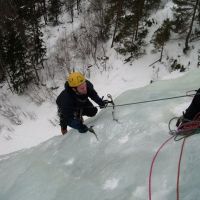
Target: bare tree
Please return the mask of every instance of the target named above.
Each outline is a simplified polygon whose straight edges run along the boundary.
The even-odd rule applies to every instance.
[[[55,55],[55,59],[57,63],[57,64],[64,72],[65,75],[65,71],[66,69],[67,73],[70,73],[72,71],[71,66],[71,58],[69,50],[70,49],[68,40],[66,36],[65,37],[60,39],[57,43],[57,50]]]
[[[111,49],[113,46],[115,37],[117,30],[120,17],[122,13],[123,3],[124,0],[117,0],[116,5],[117,9],[116,18],[115,22],[113,35],[112,38]]]
[[[189,29],[188,33],[186,37],[185,43],[185,47],[183,51],[184,52],[185,52],[189,49],[189,45],[188,45],[192,30],[194,21],[195,19],[196,12],[199,5],[200,0],[199,2],[199,0],[196,0],[196,3],[193,10],[193,13]]]

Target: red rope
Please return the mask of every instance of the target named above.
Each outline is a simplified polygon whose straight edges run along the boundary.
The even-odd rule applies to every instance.
[[[198,113],[191,122],[187,122],[179,126],[179,132],[184,133],[189,133],[188,135],[186,134],[186,137],[183,138],[183,142],[181,148],[181,150],[179,158],[178,166],[177,181],[176,189],[177,197],[176,199],[179,200],[179,188],[180,174],[181,158],[182,160],[183,151],[186,139],[191,133],[187,131],[194,131],[196,128],[196,130],[200,128],[200,113]],[[150,169],[149,178],[149,200],[151,200],[152,192],[151,183],[153,168],[156,158],[158,155],[158,154],[165,144],[169,142],[174,136],[172,136],[163,143],[159,148],[153,158],[152,161]]]
[[[196,114],[192,121],[189,121],[182,124],[178,127],[178,130],[188,131],[188,130],[190,131],[191,130],[200,128],[200,112]]]
[[[184,146],[186,139],[185,137],[183,140],[183,142],[181,148],[180,156],[179,159],[178,166],[177,181],[177,191],[176,189],[177,195],[177,200],[179,200],[179,187],[180,173],[180,168],[181,162],[183,151]]]
[[[152,177],[153,167],[155,161],[158,154],[165,144],[169,142],[174,136],[171,137],[164,142],[157,151],[153,158],[151,165],[149,176],[149,200],[151,200],[151,195],[152,197],[151,190],[151,181]]]
[[[200,126],[200,121],[195,121],[197,120],[193,121],[187,122],[183,124],[178,127],[178,129],[181,133],[181,130],[186,131],[184,132],[195,130],[193,129],[198,129]]]
[[[175,136],[173,136],[171,137],[164,142],[157,151],[153,158],[151,165],[149,179],[149,200],[151,200],[152,192],[151,182],[152,178],[153,167],[158,154],[165,144],[166,144]],[[185,137],[183,140],[183,142],[181,148],[180,156],[179,157],[178,168],[177,179],[176,192],[177,198],[175,199],[179,200],[179,188],[180,174],[181,158],[182,160],[183,151],[186,139]]]
[[[180,126],[181,128],[187,132],[188,131],[200,128],[200,113],[197,113],[197,114],[192,121],[186,123]],[[179,189],[180,173],[180,169],[182,156],[184,147],[186,140],[187,137],[186,136],[183,140],[182,147],[181,145],[181,149],[178,165],[177,180],[176,190],[177,196],[177,198],[175,199],[179,200]]]

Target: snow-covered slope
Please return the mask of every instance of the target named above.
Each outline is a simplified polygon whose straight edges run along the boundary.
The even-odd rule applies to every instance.
[[[198,42],[189,43],[192,47],[188,55],[184,55],[182,51],[184,44],[184,40],[171,40],[164,49],[164,53],[162,63],[159,62],[150,67],[150,65],[160,58],[160,52],[152,54],[153,45],[150,43],[153,32],[159,27],[164,19],[173,17],[171,9],[173,5],[171,1],[163,1],[163,7],[159,10],[151,15],[149,19],[153,19],[157,22],[149,29],[149,33],[147,39],[146,55],[139,59],[134,61],[132,64],[123,62],[123,57],[118,54],[112,49],[110,49],[110,44],[105,44],[106,54],[109,58],[107,62],[107,71],[103,71],[93,66],[90,72],[90,80],[101,97],[109,93],[115,98],[126,90],[138,88],[146,86],[150,84],[150,81],[155,81],[165,79],[172,79],[185,74],[178,71],[170,73],[170,66],[175,58],[180,64],[184,64],[186,68],[186,74],[191,69],[196,69],[197,67],[199,46]],[[59,124],[58,126],[57,111],[55,100],[56,96],[62,91],[65,80],[65,74],[53,74],[58,79],[52,80],[47,80],[46,85],[39,90],[32,90],[28,91],[28,95],[24,95],[18,96],[10,93],[6,85],[0,85],[0,155],[9,153],[34,146],[54,136],[61,134]],[[70,34],[73,31],[77,30],[80,24],[80,18],[75,18],[74,24],[67,23],[69,15],[65,14],[59,19],[64,23],[57,27],[45,27],[44,32],[48,53],[47,55],[50,56],[52,52],[56,51],[56,41],[60,38],[64,38]],[[51,86],[55,84],[60,87],[57,90],[51,91]],[[53,72],[57,72],[55,69],[58,66],[54,66],[55,68]]]
[[[162,143],[170,137],[168,133],[168,121],[175,115],[179,115],[184,108],[191,102],[191,98],[174,99],[165,101],[121,107],[117,107],[115,114],[120,123],[112,120],[112,108],[108,108],[102,111],[94,118],[86,120],[86,124],[90,125],[94,125],[95,130],[99,137],[100,141],[96,141],[95,137],[91,133],[81,134],[72,129],[66,136],[56,136],[49,140],[31,149],[20,151],[16,153],[0,157],[0,199],[5,200],[65,200],[86,200],[90,199],[97,200],[144,200],[148,199],[148,183],[149,171],[152,159],[158,148]],[[152,200],[164,200],[175,199],[176,195],[176,181],[178,160],[180,153],[181,142],[170,141],[162,150],[156,160],[152,176]],[[183,95],[188,90],[199,88],[200,70],[194,70],[177,79],[159,81],[148,86],[142,88],[126,91],[115,99],[116,104],[120,104],[179,95]],[[199,139],[200,135],[194,135],[186,140],[186,145],[184,151],[181,167],[180,192],[180,198],[184,200],[193,200],[199,198],[199,189],[200,179],[198,173],[200,165],[199,158],[199,150],[200,152]]]

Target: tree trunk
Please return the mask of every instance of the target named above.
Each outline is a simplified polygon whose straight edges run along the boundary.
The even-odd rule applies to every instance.
[[[183,51],[185,54],[189,48],[189,44],[188,46],[190,36],[191,34],[194,21],[196,12],[199,2],[199,0],[196,0],[196,5],[195,5],[193,14],[190,26],[186,39],[185,44],[185,49],[184,47]]]
[[[6,69],[6,66],[5,68],[2,60],[0,56],[0,67],[4,73],[5,74],[5,78],[9,88],[13,94],[14,92],[11,85],[10,84],[9,79],[8,81],[7,75],[9,75]]]
[[[114,43],[114,39],[116,34],[117,29],[118,19],[116,19],[115,24],[114,33],[113,31],[113,36],[111,46],[112,49]]]
[[[136,25],[136,29],[134,33],[134,39],[137,40],[138,36],[139,23],[139,19],[137,19]],[[132,42],[134,41],[133,39]]]
[[[143,0],[139,1],[139,3],[138,12],[136,17],[137,17],[136,25],[135,36],[135,40],[137,40],[138,36],[139,24],[141,23],[139,23],[142,17],[143,13],[144,4],[145,0]]]
[[[71,20],[71,22],[72,24],[74,20],[74,16],[73,5],[71,5],[70,8]]]
[[[164,43],[162,46],[160,57],[159,62],[163,61],[162,60],[164,47]]]
[[[198,19],[200,25],[200,3],[199,1],[198,10]]]
[[[77,12],[79,16],[80,8],[80,1],[82,0],[77,0]]]
[[[113,47],[115,36],[117,31],[119,18],[122,10],[123,0],[118,0],[118,6],[116,19],[115,24],[115,28],[114,29],[112,41],[111,45],[111,49]]]
[[[47,13],[46,0],[43,0],[42,3],[42,9],[44,13],[43,15],[44,17],[45,24],[47,24],[47,19],[48,21],[47,17]]]

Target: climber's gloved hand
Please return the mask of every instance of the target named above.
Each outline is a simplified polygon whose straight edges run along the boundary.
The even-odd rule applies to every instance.
[[[100,109],[106,108],[109,102],[110,104],[110,101],[108,100],[102,100],[102,104],[98,107],[100,107]]]
[[[87,132],[89,128],[84,124],[82,124],[80,128],[77,130],[81,133],[86,133]]]
[[[67,132],[67,128],[62,128],[61,126],[61,131],[62,135],[65,135]]]

